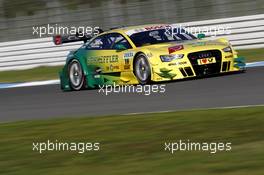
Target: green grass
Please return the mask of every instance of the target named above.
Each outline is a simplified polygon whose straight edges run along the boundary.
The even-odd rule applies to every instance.
[[[242,50],[238,50],[238,55],[241,56],[245,57],[247,62],[262,61],[264,61],[264,48],[259,48],[261,49],[250,49]]]
[[[62,68],[62,66],[56,66],[52,67],[40,67],[32,69],[26,70],[12,71],[8,71],[0,72],[0,82],[3,83],[16,82],[35,81],[45,80],[58,79],[58,73]],[[245,57],[247,62],[260,61],[264,61],[264,50],[263,48],[261,49],[260,49],[239,50],[239,56],[241,56]]]
[[[263,175],[264,169],[264,151],[263,147],[264,143],[264,107],[255,107],[253,108],[229,109],[207,110],[152,114],[124,116],[113,116],[92,118],[57,119],[41,121],[30,121],[7,123],[0,124],[0,174],[9,175],[68,175],[85,174],[108,175],[172,175],[176,174],[193,175],[210,175],[214,174],[221,175]],[[32,142],[43,142],[49,140],[53,141],[57,140],[63,142],[100,142],[100,152],[88,152],[83,154],[79,154],[74,152],[45,152],[41,154],[32,150]],[[184,140],[188,139],[193,142],[232,142],[232,150],[228,152],[220,152],[213,154],[206,152],[192,151],[194,152],[176,152],[174,155],[164,150],[164,142],[176,142],[180,140]]]
[[[26,70],[8,71],[0,72],[0,82],[2,83],[17,82],[36,81],[46,80],[57,79],[59,78],[59,72],[62,68],[62,66],[53,66],[49,67],[39,67],[31,69]]]

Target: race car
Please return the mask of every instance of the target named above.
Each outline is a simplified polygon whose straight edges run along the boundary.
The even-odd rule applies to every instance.
[[[60,74],[61,89],[66,91],[69,90],[77,90],[89,88],[97,88],[102,85],[111,85],[116,84],[120,85],[133,84],[140,84],[144,85],[153,82],[167,81],[198,77],[203,77],[208,75],[226,73],[228,72],[245,71],[245,60],[237,56],[237,52],[232,47],[228,40],[224,38],[216,39],[205,39],[205,34],[199,34],[195,36],[184,29],[184,28],[173,25],[163,24],[157,24],[153,25],[148,25],[118,28],[107,31],[100,31],[96,36],[90,35],[85,35],[81,37],[77,35],[61,36],[55,36],[54,41],[57,45],[70,42],[81,41],[85,42],[79,49],[70,52],[66,59],[66,63]]]

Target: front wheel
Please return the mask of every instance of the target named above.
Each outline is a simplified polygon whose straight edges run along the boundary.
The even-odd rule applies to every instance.
[[[75,60],[72,60],[68,67],[68,71],[69,75],[70,85],[73,90],[79,90],[83,88],[84,86],[84,76],[81,64],[80,63],[78,60],[74,59]]]
[[[140,84],[144,84],[142,85],[149,83],[151,79],[151,69],[148,61],[145,55],[144,54],[140,54],[135,58],[134,67],[134,73],[138,80]]]

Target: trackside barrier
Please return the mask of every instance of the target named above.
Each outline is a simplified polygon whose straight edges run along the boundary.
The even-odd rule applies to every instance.
[[[55,46],[52,41],[51,37],[48,38],[44,38],[24,40],[17,41],[5,42],[0,43],[0,71],[13,70],[28,69],[40,66],[48,66],[63,65],[65,61],[67,55],[69,51],[77,49],[83,42],[69,43],[63,45]],[[264,48],[264,14],[255,15],[229,18],[209,20],[181,23],[182,26],[187,27],[197,27],[204,28],[204,27],[213,29],[220,26],[226,28],[230,29],[231,33],[227,35],[223,35],[221,31],[215,30],[211,30],[208,34],[207,32],[207,37],[213,37],[216,33],[218,37],[224,37],[228,38],[233,46],[238,49]]]

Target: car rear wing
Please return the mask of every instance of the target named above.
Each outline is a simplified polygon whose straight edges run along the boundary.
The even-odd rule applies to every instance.
[[[77,42],[82,41],[85,43],[95,36],[95,34],[85,34],[77,33],[74,35],[59,35],[53,36],[53,41],[55,45],[61,45],[65,43]],[[103,32],[104,31],[100,29],[99,32],[99,34]]]

